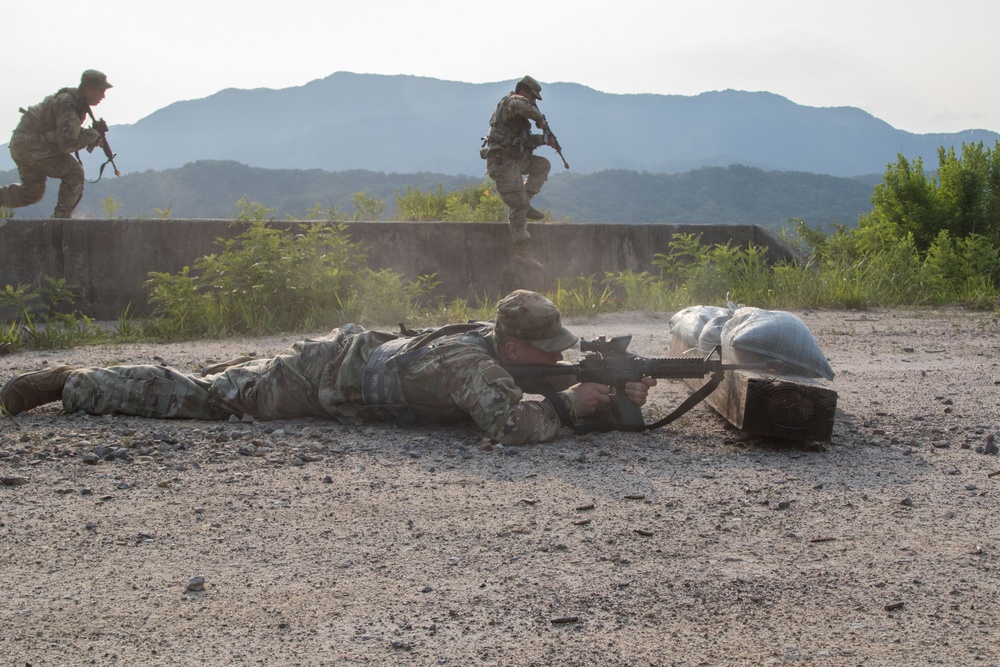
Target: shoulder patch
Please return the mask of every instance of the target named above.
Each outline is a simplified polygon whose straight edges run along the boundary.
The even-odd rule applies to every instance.
[[[489,383],[494,383],[501,380],[510,379],[510,375],[499,365],[489,365],[482,369],[481,373],[484,379]]]

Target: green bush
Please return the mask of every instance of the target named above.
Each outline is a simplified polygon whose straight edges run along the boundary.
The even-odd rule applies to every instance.
[[[246,222],[246,230],[233,239],[219,239],[220,252],[201,258],[178,274],[151,273],[147,282],[159,329],[164,335],[227,335],[235,332],[257,334],[330,326],[351,319],[406,319],[415,302],[434,286],[429,278],[409,282],[390,270],[372,271],[366,267],[367,249],[351,241],[345,232],[346,225],[330,223],[296,224],[287,229],[275,227],[268,219],[268,208],[242,200],[238,219]]]
[[[0,308],[10,308],[16,313],[0,329],[0,353],[7,353],[22,349],[51,349],[68,347],[75,344],[106,341],[110,338],[110,333],[101,327],[93,320],[79,313],[60,313],[55,311],[61,304],[72,305],[74,298],[73,292],[63,279],[54,279],[46,276],[39,288],[22,285],[15,286],[7,285],[0,293]]]
[[[443,221],[466,222],[506,222],[508,214],[507,208],[499,196],[491,188],[493,183],[488,179],[477,185],[468,186],[456,191],[445,193],[440,183],[435,192],[425,193],[416,188],[407,187],[405,195],[396,192],[396,219],[402,221]]]
[[[264,222],[252,221],[243,233],[233,239],[219,241],[223,251],[199,259],[194,264],[194,274],[186,267],[178,276],[152,272],[148,284],[157,316],[175,322],[181,330],[190,329],[213,336],[239,331],[261,333],[300,328],[307,323],[325,319],[322,315],[338,313],[342,298],[353,288],[357,272],[364,266],[365,254],[362,248],[350,242],[344,234],[342,225],[324,224],[298,225],[292,230],[278,229]]]

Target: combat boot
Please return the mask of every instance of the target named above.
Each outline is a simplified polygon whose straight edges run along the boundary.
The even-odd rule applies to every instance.
[[[527,219],[537,221],[544,220],[546,216],[545,213],[542,212],[529,205],[529,207],[526,215]]]
[[[527,229],[526,221],[522,219],[517,223],[512,222],[510,226],[512,238],[515,245],[521,245],[527,243],[530,238],[530,234]]]
[[[517,263],[529,268],[537,270],[542,270],[546,267],[534,258],[527,243],[520,243],[515,245],[515,252],[514,259]]]
[[[0,404],[7,413],[13,416],[47,403],[61,400],[63,389],[70,374],[78,369],[74,367],[62,365],[51,368],[19,375],[7,382],[0,393]]]

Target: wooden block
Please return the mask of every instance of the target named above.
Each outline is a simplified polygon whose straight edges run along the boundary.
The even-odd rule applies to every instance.
[[[832,436],[837,394],[824,380],[795,375],[774,376],[752,371],[726,371],[725,379],[704,401],[736,427],[752,434],[798,440],[829,440]],[[681,357],[687,346],[678,337],[670,336],[670,354]],[[692,390],[701,387],[709,378],[684,380]]]

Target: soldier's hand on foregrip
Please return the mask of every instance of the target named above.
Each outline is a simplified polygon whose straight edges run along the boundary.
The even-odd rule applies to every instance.
[[[92,129],[103,135],[108,132],[108,126],[106,122],[102,119],[93,120]]]

